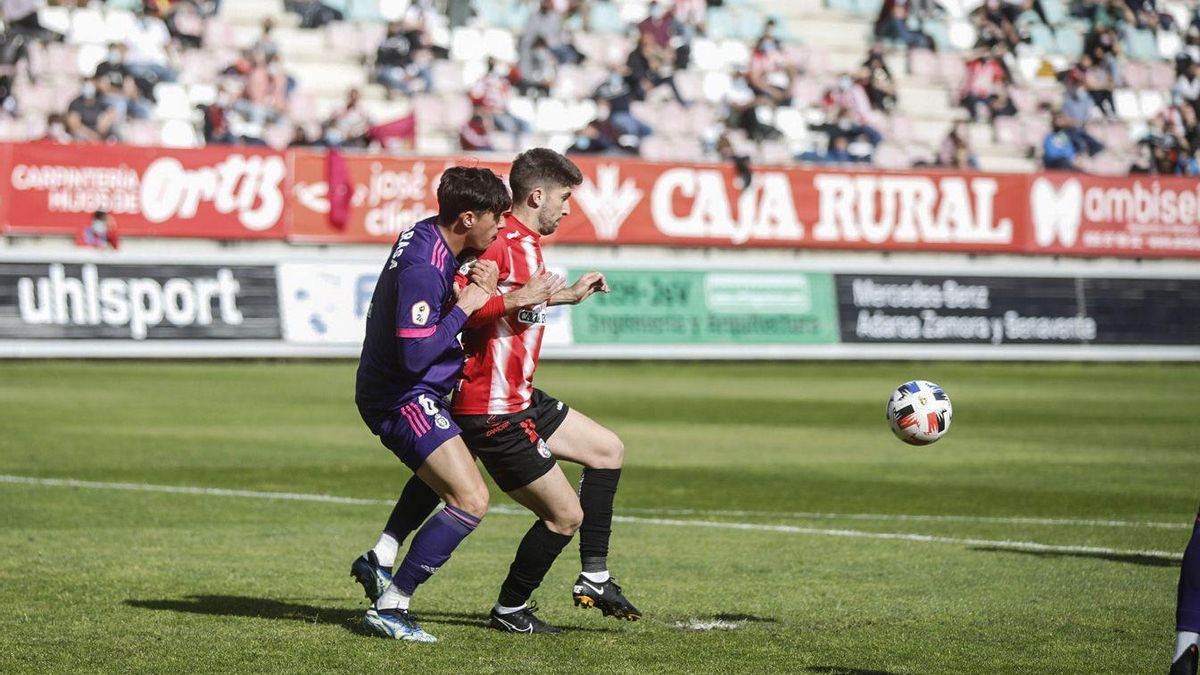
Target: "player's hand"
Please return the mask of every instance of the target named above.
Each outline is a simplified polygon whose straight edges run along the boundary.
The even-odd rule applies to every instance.
[[[489,294],[495,294],[498,280],[498,266],[494,261],[488,260],[476,260],[472,265],[469,274],[470,281],[484,289],[489,291]]]
[[[470,283],[459,292],[458,299],[456,304],[468,315],[472,314],[477,311],[492,297],[493,293],[487,290],[475,283]]]
[[[565,287],[566,281],[562,276],[546,271],[543,264],[539,266],[528,282],[520,289],[514,291],[515,299],[519,299],[520,306],[526,307],[539,305],[547,303],[553,295]]]
[[[609,293],[609,287],[603,273],[593,271],[586,273],[579,278],[570,288],[572,304],[577,304],[585,300],[596,292]]]

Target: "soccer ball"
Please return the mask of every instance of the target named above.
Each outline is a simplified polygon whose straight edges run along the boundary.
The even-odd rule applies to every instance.
[[[903,383],[893,392],[886,405],[886,413],[889,425],[893,433],[901,440],[908,444],[921,446],[930,444],[940,439],[950,429],[952,414],[952,407],[948,396],[940,386],[931,382],[920,380]]]

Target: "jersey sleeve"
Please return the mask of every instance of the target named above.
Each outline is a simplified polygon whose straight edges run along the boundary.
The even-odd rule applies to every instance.
[[[431,335],[441,319],[442,309],[446,295],[445,280],[442,272],[428,264],[414,264],[401,269],[397,276],[396,336],[402,338],[419,338]]]

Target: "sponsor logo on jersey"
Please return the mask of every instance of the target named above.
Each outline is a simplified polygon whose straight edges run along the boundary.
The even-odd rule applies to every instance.
[[[421,326],[426,325],[430,317],[430,305],[424,301],[419,301],[412,306],[411,311],[411,317],[412,323]]]
[[[523,309],[518,312],[518,321],[522,323],[536,325],[545,325],[547,322],[547,312],[543,311],[536,311],[527,309]]]

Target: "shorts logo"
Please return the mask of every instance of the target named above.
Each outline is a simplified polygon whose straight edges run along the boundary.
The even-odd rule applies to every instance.
[[[430,316],[430,305],[424,301],[419,301],[412,306],[411,311],[411,319],[412,323],[419,326],[423,326],[428,323]]]
[[[418,397],[418,403],[420,404],[426,415],[431,416],[437,415],[439,412],[436,402],[423,394]]]
[[[556,405],[556,409],[557,411],[561,411],[564,407],[564,403],[562,401],[558,401]]]
[[[486,437],[491,437],[503,431],[511,426],[511,422],[505,420],[497,423],[489,427],[485,434]]]
[[[547,443],[542,439],[539,438],[537,441],[536,447],[539,454],[544,458],[550,459],[551,453]]]
[[[440,429],[445,430],[450,427],[450,423],[444,416],[439,414],[435,417],[434,424]]]

